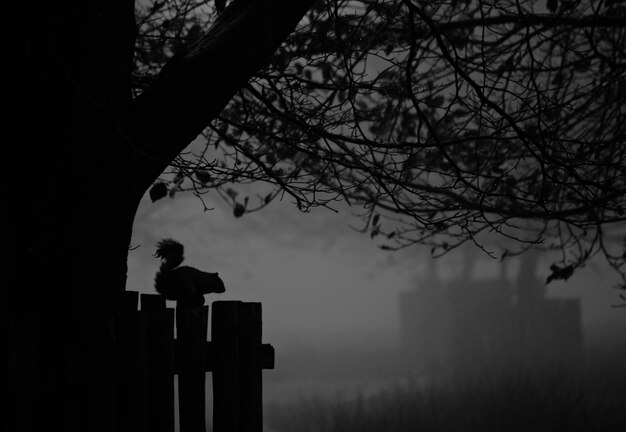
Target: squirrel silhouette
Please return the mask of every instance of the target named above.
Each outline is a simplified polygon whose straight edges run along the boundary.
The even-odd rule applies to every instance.
[[[157,292],[169,300],[175,300],[180,304],[191,306],[200,306],[204,304],[204,294],[225,292],[225,285],[217,273],[205,272],[189,266],[180,266],[184,259],[184,248],[182,244],[172,239],[164,239],[156,244],[157,249],[154,256],[162,260],[160,267],[155,277],[154,285]]]

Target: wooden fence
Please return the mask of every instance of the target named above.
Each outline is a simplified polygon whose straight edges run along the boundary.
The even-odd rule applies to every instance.
[[[274,368],[274,348],[270,345],[261,343],[262,329],[261,304],[236,301],[216,301],[211,304],[211,342],[207,341],[208,306],[167,308],[163,296],[125,292],[121,298],[114,323],[105,330],[106,335],[92,334],[93,340],[109,342],[98,343],[98,354],[83,367],[81,362],[68,366],[68,388],[87,389],[75,391],[72,403],[76,407],[63,414],[63,430],[84,430],[85,424],[90,425],[89,430],[171,432],[175,431],[175,393],[174,376],[178,375],[179,432],[205,432],[205,384],[206,372],[213,372],[213,432],[262,432],[262,369]],[[38,365],[22,361],[36,356],[26,354],[37,351],[37,336],[44,327],[15,323],[9,328],[7,371],[10,403],[4,425],[27,431],[40,429],[32,420],[33,414],[45,411],[32,396],[37,385]],[[92,414],[88,420],[77,418],[90,409]],[[80,387],[87,382],[101,382],[95,387]],[[93,403],[93,388],[97,388],[97,409]],[[59,410],[55,408],[49,413],[57,415]]]
[[[211,341],[207,343],[208,307],[177,307],[176,311],[166,308],[163,296],[141,294],[141,310],[136,309],[137,293],[127,292],[126,297],[126,322],[122,323],[125,348],[120,371],[126,370],[126,376],[121,379],[122,386],[128,386],[121,401],[127,409],[124,415],[129,431],[174,431],[174,374],[178,375],[179,420],[181,432],[205,432],[205,375],[209,370],[213,375],[213,432],[262,432],[262,369],[274,368],[274,348],[270,345],[261,343],[262,329],[261,304],[236,301],[216,301],[212,303]],[[174,320],[176,329],[176,338],[174,338]],[[142,366],[148,373],[141,373]]]

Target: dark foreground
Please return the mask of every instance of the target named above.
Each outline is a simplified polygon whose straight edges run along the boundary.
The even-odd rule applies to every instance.
[[[265,407],[266,430],[273,432],[357,432],[394,432],[417,431],[423,432],[494,431],[626,431],[626,374],[613,372],[605,369],[592,371],[583,378],[579,375],[557,373],[545,374],[515,373],[471,379],[459,378],[448,384],[424,388],[405,384],[371,396],[363,396],[350,399],[304,399],[285,404],[275,404]]]

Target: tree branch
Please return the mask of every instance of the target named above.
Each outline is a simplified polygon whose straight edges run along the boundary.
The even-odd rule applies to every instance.
[[[505,15],[473,19],[449,21],[449,22],[436,24],[437,28],[441,31],[470,28],[496,26],[494,25],[516,24],[523,27],[541,26],[548,27],[553,27],[566,26],[569,28],[591,28],[595,27],[614,28],[626,28],[626,20],[621,17],[616,18],[604,16],[586,16],[580,17],[564,16],[541,14],[530,14],[526,15]]]
[[[217,116],[232,97],[249,79],[253,74],[266,65],[274,52],[302,18],[314,0],[239,0],[232,3],[213,26],[184,57],[173,59],[163,70],[157,81],[134,100],[123,121],[123,129],[137,151],[129,169],[141,172],[142,183],[135,185],[143,192],[179,153],[198,136],[211,120]]]

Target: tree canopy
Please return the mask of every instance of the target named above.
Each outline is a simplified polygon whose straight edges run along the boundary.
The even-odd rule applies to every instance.
[[[146,189],[154,200],[188,190],[202,198],[210,190],[225,198],[238,218],[280,199],[291,199],[302,211],[348,202],[362,219],[362,229],[385,249],[428,244],[435,256],[472,241],[495,256],[518,253],[533,245],[563,252],[548,280],[566,279],[589,258],[601,253],[619,273],[626,258],[619,230],[624,221],[626,81],[626,4],[619,0],[469,1],[361,0],[136,0],[48,2],[4,2],[7,75],[5,81],[6,129],[3,227],[7,227],[4,267],[17,281],[8,287],[2,314],[6,345],[7,425],[35,431],[54,425],[62,429],[121,430],[119,395],[126,394],[113,354],[127,349],[116,343],[134,215]]]
[[[318,0],[273,56],[271,63],[254,76],[187,150],[178,156],[150,191],[153,199],[189,189],[201,197],[213,189],[232,205],[235,217],[264,207],[277,198],[289,197],[303,212],[317,206],[330,207],[342,199],[359,209],[363,228],[385,248],[393,249],[415,244],[428,244],[436,256],[470,240],[497,258],[518,253],[531,246],[561,250],[563,259],[553,265],[551,279],[567,279],[575,268],[600,252],[618,272],[625,259],[623,244],[615,243],[625,217],[626,1],[496,1]],[[138,35],[133,79],[136,95],[168,73],[168,67],[201,45],[203,32],[220,15],[212,1],[151,1],[137,8]],[[254,193],[241,194],[238,186],[254,182]]]

